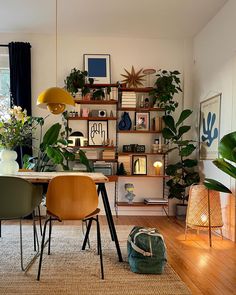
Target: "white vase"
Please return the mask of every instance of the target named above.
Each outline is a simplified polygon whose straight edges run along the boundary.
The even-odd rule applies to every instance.
[[[2,150],[0,153],[0,174],[7,175],[11,175],[16,174],[19,169],[19,166],[17,162],[16,161],[17,157],[17,153],[15,151],[5,149],[7,150]]]

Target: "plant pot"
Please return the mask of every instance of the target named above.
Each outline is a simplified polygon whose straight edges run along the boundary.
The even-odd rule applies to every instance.
[[[176,213],[175,215],[178,220],[184,220],[186,219],[187,205],[188,204],[176,204]]]
[[[1,151],[0,156],[1,161],[0,162],[0,173],[4,175],[13,175],[17,173],[19,169],[19,166],[17,162],[16,161],[17,157],[17,153],[15,151],[6,149]]]

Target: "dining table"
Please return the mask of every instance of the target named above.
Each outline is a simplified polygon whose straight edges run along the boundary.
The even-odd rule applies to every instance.
[[[103,203],[105,211],[107,221],[112,241],[114,241],[117,253],[118,259],[121,263],[123,260],[119,243],[115,226],[112,214],[108,196],[106,188],[106,183],[109,183],[109,178],[105,176],[105,175],[101,173],[85,172],[39,172],[29,171],[25,172],[20,171],[13,176],[22,178],[34,184],[48,184],[54,177],[59,176],[71,175],[74,176],[87,176],[93,179],[97,187],[98,196],[101,196]]]

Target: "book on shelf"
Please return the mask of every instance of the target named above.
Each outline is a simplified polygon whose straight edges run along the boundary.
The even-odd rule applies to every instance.
[[[109,96],[110,100],[118,100],[118,91],[117,87],[111,87],[111,90]]]
[[[144,201],[145,204],[168,204],[168,199],[160,198],[145,198]]]

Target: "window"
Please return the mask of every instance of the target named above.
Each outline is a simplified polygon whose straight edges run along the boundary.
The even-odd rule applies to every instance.
[[[9,59],[9,51],[7,46],[1,46],[0,49],[0,115],[2,115],[4,116],[6,111],[10,106],[10,78]]]

